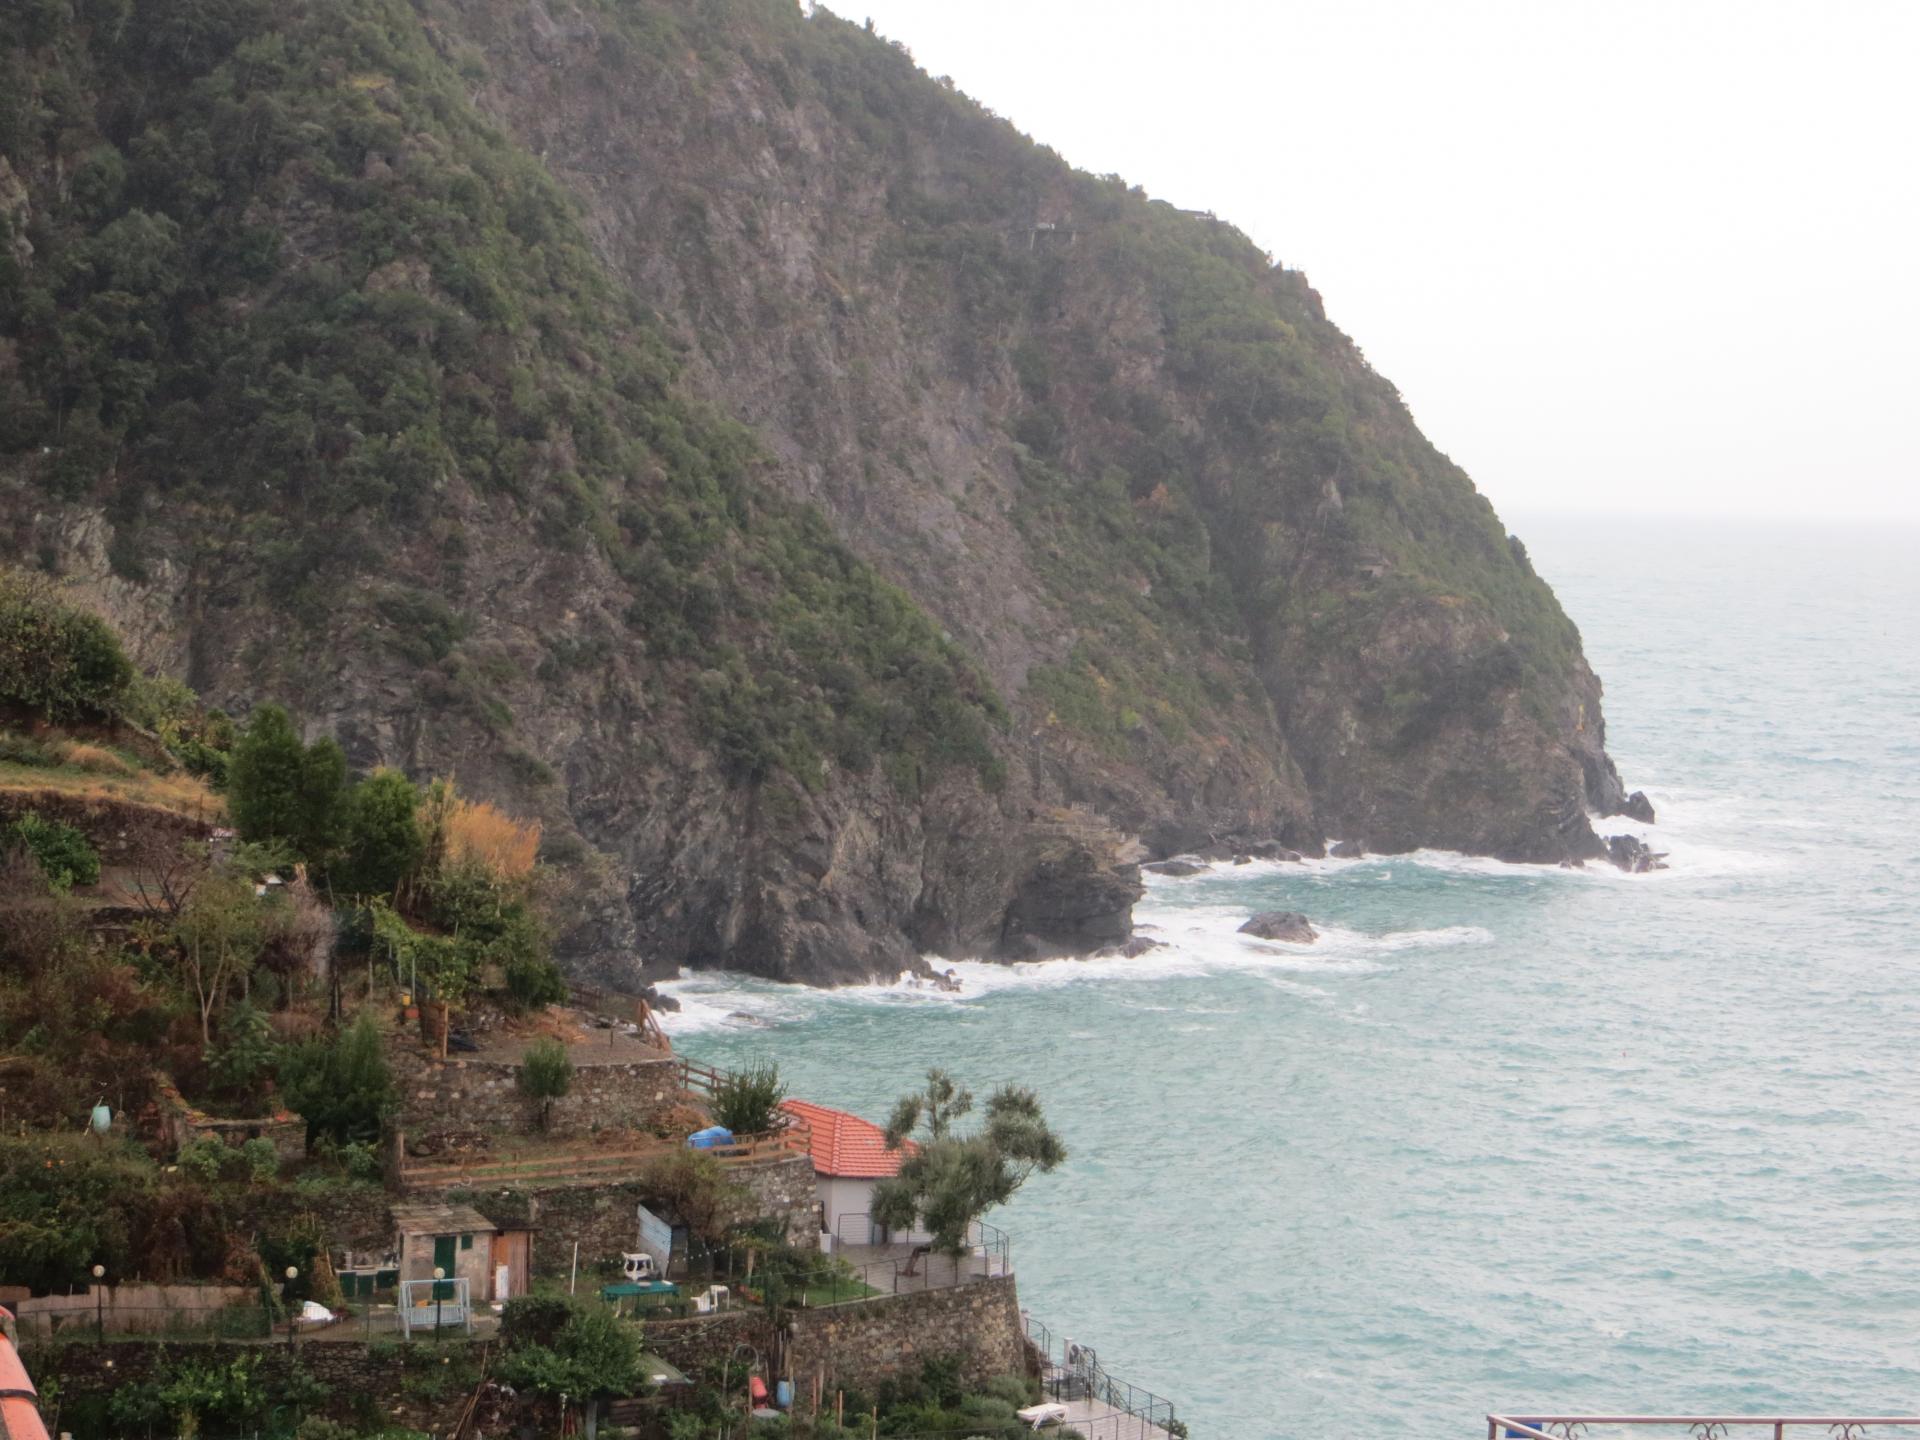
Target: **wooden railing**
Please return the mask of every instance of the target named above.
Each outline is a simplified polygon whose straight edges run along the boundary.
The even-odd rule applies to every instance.
[[[400,1179],[404,1188],[481,1188],[492,1185],[617,1183],[634,1175],[645,1164],[682,1147],[664,1139],[656,1144],[616,1149],[605,1148],[539,1153],[513,1158],[402,1165]],[[694,1152],[711,1156],[724,1165],[752,1164],[810,1152],[810,1130],[798,1121],[786,1129],[759,1135],[739,1137],[734,1143]]]

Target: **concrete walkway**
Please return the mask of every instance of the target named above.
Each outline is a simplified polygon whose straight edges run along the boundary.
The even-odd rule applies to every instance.
[[[1102,1402],[1085,1399],[1064,1402],[1069,1410],[1066,1425],[1078,1430],[1089,1440],[1171,1440],[1169,1432],[1143,1418],[1127,1414]]]

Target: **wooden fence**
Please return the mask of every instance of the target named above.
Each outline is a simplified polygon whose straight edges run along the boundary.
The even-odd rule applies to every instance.
[[[398,1176],[404,1189],[414,1190],[538,1184],[545,1186],[607,1184],[633,1177],[644,1164],[680,1147],[675,1141],[663,1140],[656,1143],[622,1148],[539,1149],[525,1155],[412,1165],[402,1162]],[[701,1151],[726,1165],[759,1163],[795,1154],[810,1155],[810,1128],[796,1116],[782,1112],[783,1126],[765,1134],[739,1136],[733,1143]],[[691,1095],[709,1098],[728,1077],[723,1070],[677,1055],[681,1089]]]

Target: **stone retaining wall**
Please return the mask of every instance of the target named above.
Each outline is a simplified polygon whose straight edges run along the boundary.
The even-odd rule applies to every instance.
[[[650,1199],[648,1187],[637,1181],[589,1186],[566,1186],[475,1194],[470,1201],[497,1223],[530,1224],[534,1230],[532,1264],[535,1275],[566,1275],[571,1267],[574,1244],[578,1241],[581,1273],[590,1276],[601,1261],[615,1261],[638,1245],[636,1207]],[[752,1217],[777,1221],[790,1244],[811,1244],[817,1228],[814,1174],[809,1157],[796,1155],[726,1167],[727,1177],[749,1189]]]
[[[810,1396],[816,1378],[828,1398],[835,1388],[873,1390],[884,1379],[917,1374],[927,1359],[950,1357],[960,1362],[962,1380],[977,1385],[995,1376],[1025,1373],[1026,1363],[1015,1279],[1008,1275],[940,1289],[794,1313],[790,1366],[801,1401]]]
[[[286,1389],[290,1356],[284,1343],[248,1345],[223,1342],[168,1344],[132,1340],[100,1343],[25,1346],[22,1358],[43,1394],[50,1380],[57,1380],[63,1405],[70,1407],[111,1394],[117,1388],[145,1382],[189,1359],[196,1366],[221,1367],[243,1357],[254,1357],[256,1381],[270,1395]],[[405,1385],[409,1357],[398,1344],[341,1340],[301,1342],[291,1360],[319,1382],[324,1396],[314,1411],[345,1424],[367,1419],[375,1409],[390,1421],[446,1434],[458,1420],[469,1394],[463,1387],[439,1398],[424,1398],[422,1385]],[[468,1342],[450,1341],[428,1353],[417,1345],[414,1366],[467,1347]]]
[[[533,1134],[540,1130],[540,1105],[517,1089],[518,1066],[506,1062],[451,1058],[445,1061],[417,1060],[398,1076],[402,1097],[397,1125],[410,1149],[430,1151],[449,1138]],[[677,1064],[669,1058],[621,1063],[576,1065],[569,1095],[552,1102],[548,1134],[559,1137],[587,1135],[603,1129],[655,1129],[683,1100]]]
[[[792,1311],[786,1315],[790,1368],[796,1390],[796,1409],[806,1410],[817,1380],[827,1410],[835,1390],[858,1389],[871,1394],[884,1379],[917,1375],[927,1359],[955,1358],[967,1383],[980,1384],[996,1376],[1027,1373],[1027,1361],[1014,1278],[997,1277],[952,1288],[885,1297],[821,1309]],[[726,1360],[740,1342],[750,1344],[767,1356],[774,1338],[765,1312],[756,1307],[685,1320],[648,1322],[645,1346],[690,1375]]]

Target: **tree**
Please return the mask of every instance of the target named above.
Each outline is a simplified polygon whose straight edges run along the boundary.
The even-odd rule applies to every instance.
[[[871,1206],[874,1218],[888,1227],[905,1230],[924,1224],[940,1251],[957,1257],[967,1251],[971,1227],[993,1206],[1006,1203],[1033,1173],[1051,1171],[1066,1158],[1065,1146],[1047,1125],[1034,1092],[1009,1085],[996,1090],[986,1104],[983,1124],[971,1134],[956,1131],[955,1122],[972,1110],[972,1096],[942,1070],[929,1070],[926,1091],[901,1098],[888,1122],[886,1138],[890,1150],[906,1146],[915,1128],[925,1131],[896,1174],[876,1183]]]
[[[180,949],[182,968],[197,997],[203,1046],[211,1046],[211,1018],[235,980],[248,973],[259,951],[263,933],[262,907],[249,877],[228,869],[210,877],[196,887],[174,923],[174,937]]]
[[[324,738],[310,747],[303,745],[285,708],[271,704],[256,708],[235,744],[228,768],[229,810],[242,838],[249,841],[283,841],[309,862],[323,859],[339,838],[346,771],[344,754],[333,740]]]
[[[417,789],[401,772],[382,768],[355,785],[347,798],[342,857],[329,873],[335,891],[353,895],[392,897],[406,878],[420,865],[425,852],[425,841],[417,816],[421,798]]]
[[[541,1036],[528,1047],[515,1080],[522,1093],[539,1102],[541,1130],[547,1129],[553,1101],[569,1093],[573,1076],[573,1066],[566,1045],[553,1036]]]
[[[296,1048],[283,1061],[279,1075],[281,1091],[289,1107],[306,1121],[309,1148],[324,1134],[338,1144],[375,1141],[398,1102],[379,1029],[365,1012],[330,1040],[316,1039]]]
[[[499,1363],[498,1377],[516,1390],[554,1399],[564,1396],[583,1402],[641,1394],[648,1383],[641,1366],[637,1327],[619,1319],[612,1308],[603,1305],[585,1304],[570,1307],[570,1314],[549,1345],[530,1340],[512,1346]]]
[[[300,784],[299,831],[292,839],[300,855],[312,864],[323,861],[339,844],[346,806],[347,790],[347,765],[344,752],[332,737],[323,737],[307,747],[301,761]]]
[[[249,840],[290,839],[300,828],[299,803],[305,750],[285,709],[276,705],[262,705],[253,711],[232,752],[229,773],[229,811],[242,838]]]
[[[717,1248],[738,1221],[752,1197],[746,1187],[731,1179],[723,1165],[712,1155],[688,1148],[678,1148],[645,1164],[638,1177],[650,1205],[656,1202],[687,1226],[691,1235],[709,1249]]]
[[[714,1087],[712,1109],[715,1122],[738,1134],[760,1134],[773,1130],[779,1115],[779,1107],[787,1092],[774,1062],[761,1062],[726,1076]]]

